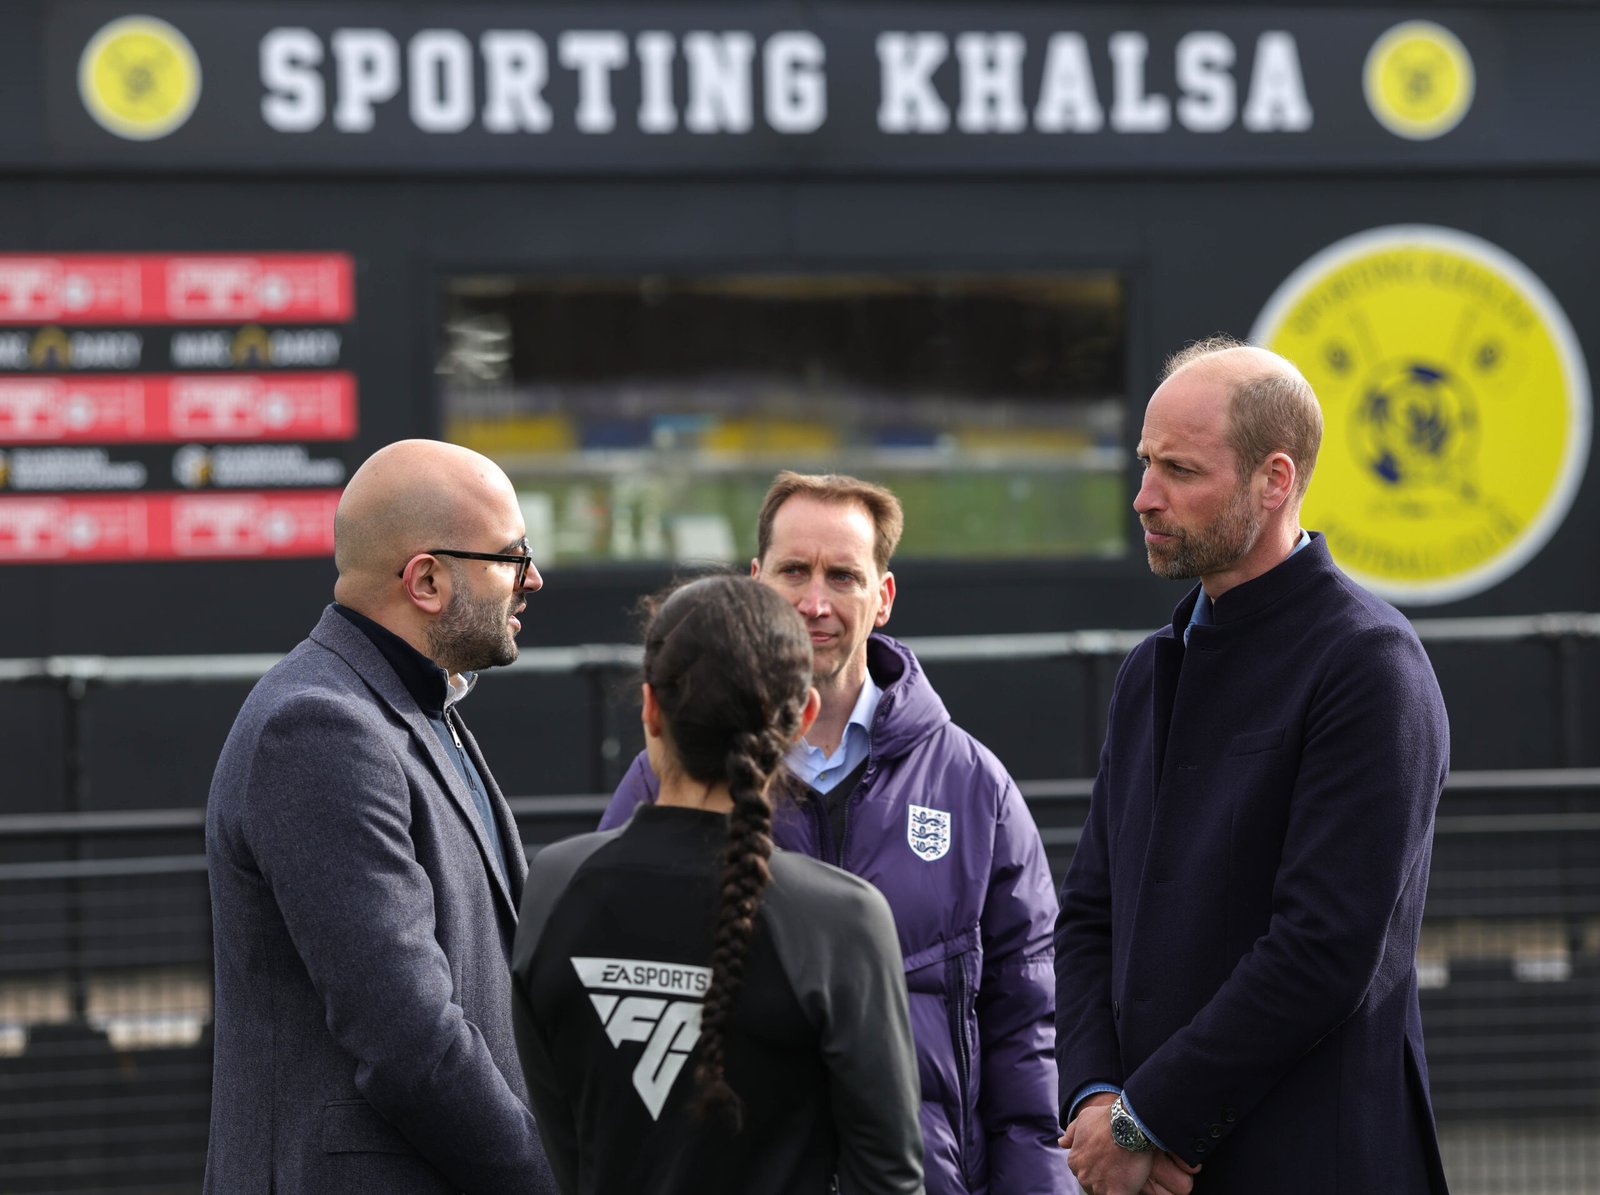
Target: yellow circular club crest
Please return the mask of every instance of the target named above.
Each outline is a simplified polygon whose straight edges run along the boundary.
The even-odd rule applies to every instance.
[[[1430,140],[1449,132],[1463,119],[1474,97],[1475,77],[1471,56],[1461,41],[1445,27],[1426,21],[1406,21],[1386,31],[1375,43],[1367,56],[1364,69],[1364,89],[1368,106],[1378,121],[1394,134],[1412,140]]]
[[[1314,256],[1281,284],[1256,321],[1250,339],[1296,362],[1319,396],[1325,416],[1324,439],[1303,514],[1304,525],[1325,531],[1332,554],[1353,578],[1393,601],[1421,604],[1452,601],[1481,591],[1511,575],[1544,546],[1567,512],[1587,466],[1592,403],[1587,371],[1573,328],[1549,291],[1524,265],[1497,247],[1460,231],[1431,226],[1391,226],[1350,236]]]
[[[89,40],[80,59],[78,77],[80,96],[90,115],[112,134],[131,140],[151,140],[164,137],[183,125],[195,108],[202,87],[199,59],[187,38],[172,25],[152,17],[137,15],[117,19],[104,26]]]

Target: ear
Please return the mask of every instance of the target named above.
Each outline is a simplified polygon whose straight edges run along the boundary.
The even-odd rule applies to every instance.
[[[408,599],[419,611],[430,616],[438,616],[448,604],[451,590],[449,570],[441,564],[437,558],[426,554],[419,554],[408,561],[401,575],[402,585]]]
[[[812,687],[809,692],[807,703],[802,713],[799,731],[794,741],[796,741],[808,734],[820,712],[821,704],[820,694],[816,688]]]
[[[652,687],[647,681],[642,686],[642,700],[641,723],[647,738],[658,739],[662,736],[663,713]]]
[[[1259,471],[1264,478],[1262,501],[1267,511],[1277,511],[1290,499],[1294,491],[1297,473],[1294,461],[1287,453],[1276,452],[1269,455]]]
[[[879,583],[879,607],[874,620],[874,626],[880,627],[886,624],[890,617],[895,596],[895,579],[892,572],[885,572]]]
[[[761,569],[759,558],[752,558],[750,565],[750,571],[749,575],[753,579],[759,580]]]

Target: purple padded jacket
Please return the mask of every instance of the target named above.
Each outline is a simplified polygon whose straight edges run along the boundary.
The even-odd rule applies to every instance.
[[[773,830],[778,845],[836,864],[871,882],[885,895],[893,912],[904,962],[922,1094],[920,1114],[928,1195],[1054,1195],[1078,1191],[1059,1146],[1057,1077],[1054,1059],[1054,984],[1052,938],[1058,902],[1037,827],[1013,781],[990,751],[955,725],[909,649],[887,636],[873,633],[868,643],[868,667],[883,692],[873,723],[867,770],[848,804],[843,844],[835,844],[826,812],[810,802],[780,804]],[[642,753],[626,773],[599,826],[606,830],[626,822],[636,806],[655,799],[657,781]]]

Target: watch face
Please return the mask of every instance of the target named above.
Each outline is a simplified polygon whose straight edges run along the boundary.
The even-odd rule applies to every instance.
[[[1113,1105],[1110,1117],[1111,1134],[1115,1143],[1121,1148],[1134,1152],[1143,1152],[1151,1148],[1151,1143],[1119,1102]]]

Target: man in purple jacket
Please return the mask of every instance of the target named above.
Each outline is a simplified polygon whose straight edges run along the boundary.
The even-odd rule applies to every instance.
[[[988,750],[954,724],[908,648],[875,630],[888,622],[896,591],[888,565],[904,524],[900,504],[890,491],[852,478],[783,473],[778,475],[761,508],[753,576],[788,596],[810,629],[822,713],[790,758],[800,794],[775,815],[774,834],[779,846],[831,862],[868,880],[883,892],[895,915],[918,1057],[927,1191],[932,1195],[1052,1195],[1077,1191],[1059,1148],[1050,937],[1058,905],[1037,828],[1011,777]],[[601,821],[602,830],[625,823],[635,807],[655,798],[656,780],[642,752],[629,770]]]
[[[1323,536],[1300,528],[1300,508],[1321,442],[1322,418],[1314,393],[1295,367],[1274,353],[1217,338],[1179,353],[1147,406],[1138,452],[1145,476],[1136,500],[1151,569],[1162,577],[1197,580],[1166,625],[1132,651],[1119,672],[1086,826],[1064,882],[1057,942],[1059,1058],[1070,1165],[1090,1195],[1193,1190],[1194,1195],[1351,1195],[1356,1192],[1444,1195],[1446,1188],[1429,1097],[1414,961],[1429,874],[1434,816],[1448,765],[1448,721],[1433,670],[1411,626],[1393,607],[1360,589],[1334,565]]]

